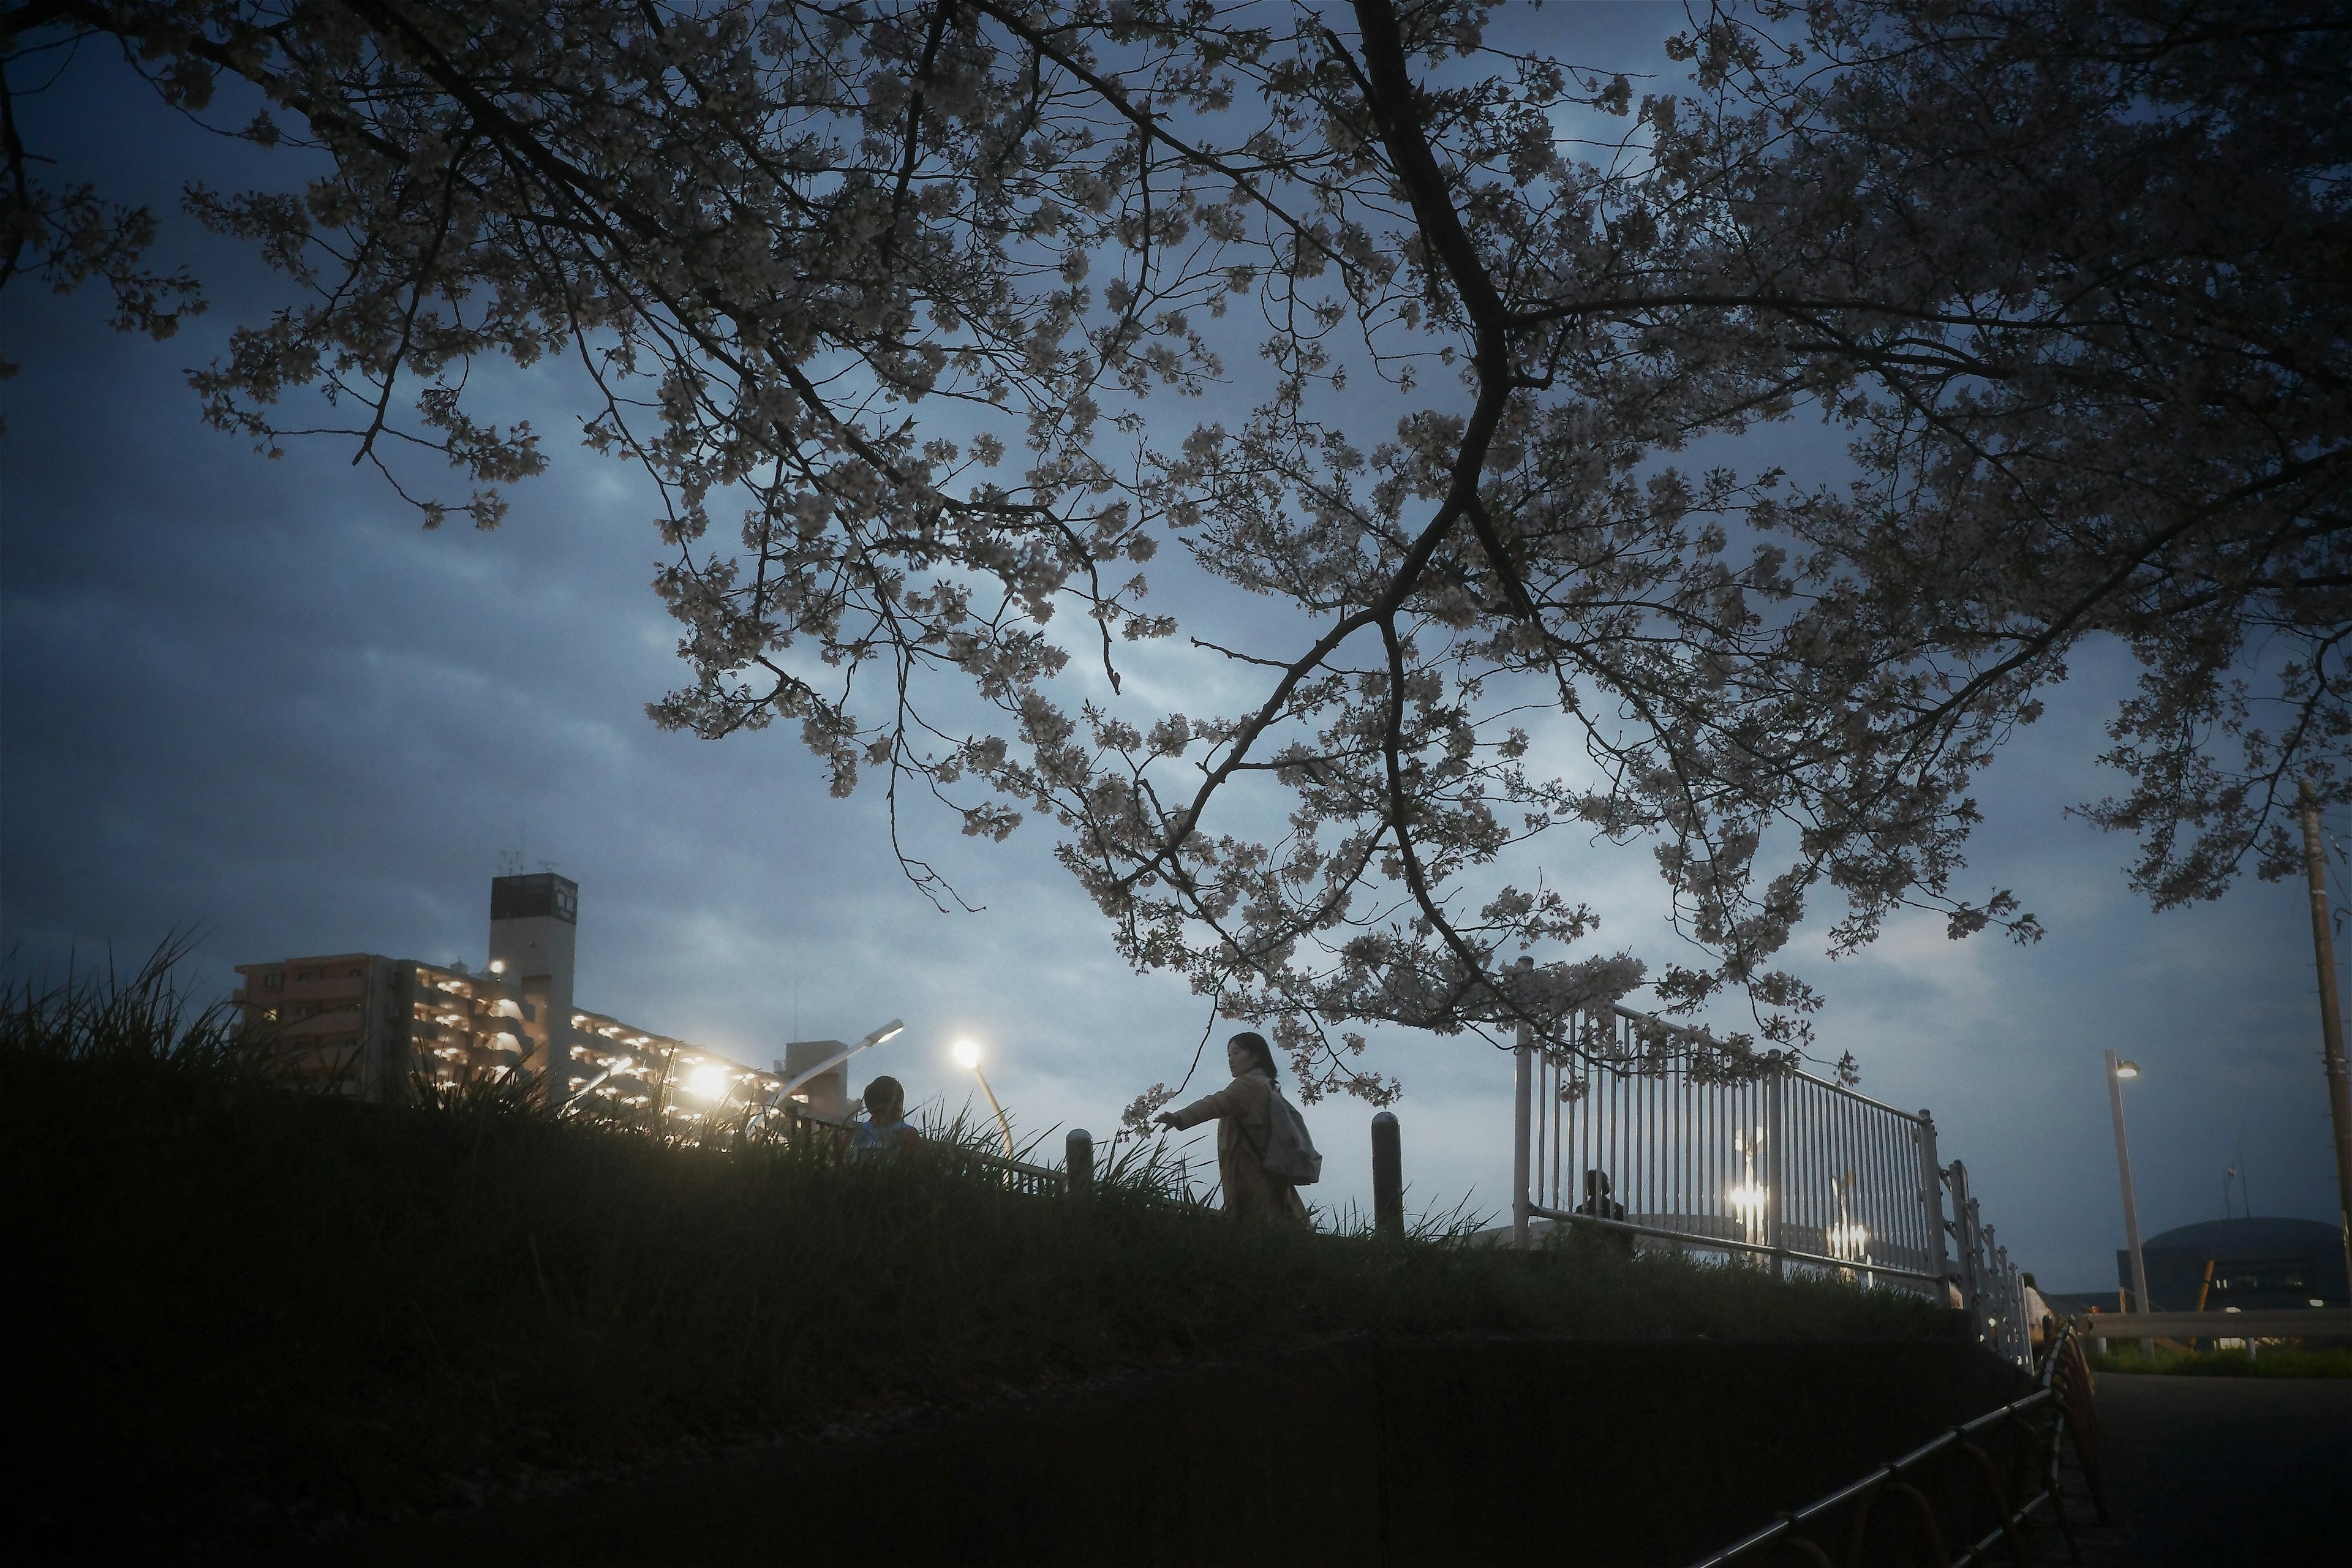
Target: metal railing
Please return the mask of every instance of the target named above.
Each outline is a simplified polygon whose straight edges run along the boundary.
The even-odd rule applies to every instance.
[[[972,1150],[942,1150],[932,1156],[950,1162],[960,1173],[971,1179],[996,1185],[1008,1192],[1027,1196],[1062,1196],[1071,1192],[1071,1182],[1066,1172]]]
[[[1695,1564],[1693,1568],[1720,1568],[1769,1557],[1832,1567],[1920,1559],[1946,1568],[1970,1568],[2001,1548],[2014,1563],[2027,1561],[2022,1532],[2045,1503],[2074,1561],[2082,1560],[2073,1521],[2067,1517],[2062,1460],[2070,1447],[2099,1521],[2111,1522],[2099,1472],[2097,1426],[2090,1373],[2074,1331],[2053,1324],[2032,1392],[1947,1432],[1844,1487],[1779,1519]],[[1895,1506],[1891,1526],[1879,1510],[1890,1500]]]
[[[1093,1192],[1097,1179],[1095,1148],[1090,1134],[1076,1129],[1066,1137],[1066,1165],[1058,1169],[973,1149],[940,1144],[930,1145],[927,1157],[946,1162],[961,1175],[1023,1196],[1083,1195]],[[788,1128],[811,1131],[845,1142],[855,1135],[860,1123],[853,1118],[833,1118],[795,1105],[787,1119]]]
[[[1514,1235],[1525,1246],[1532,1221],[1548,1220],[1755,1258],[1784,1272],[1791,1266],[1940,1295],[1969,1312],[1986,1342],[2022,1365],[2032,1362],[2021,1279],[1969,1195],[1965,1168],[1939,1164],[1932,1116],[1906,1111],[1781,1063],[1727,1062],[1722,1046],[1685,1026],[1617,1006],[1578,1020],[1573,1057],[1537,1052],[1524,1028],[1517,1055]]]
[[[1949,1197],[1953,1216],[1948,1227],[1955,1242],[1956,1272],[1951,1283],[1980,1335],[2007,1356],[2022,1363],[2032,1362],[2031,1332],[2021,1273],[1996,1240],[1993,1227],[1981,1224],[1978,1201],[1969,1194],[1967,1170],[1957,1160],[1941,1172],[1941,1188]]]

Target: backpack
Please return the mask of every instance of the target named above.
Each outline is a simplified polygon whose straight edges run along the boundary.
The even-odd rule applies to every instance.
[[[1315,1150],[1300,1113],[1270,1084],[1267,1106],[1268,1137],[1262,1162],[1270,1176],[1297,1187],[1318,1183],[1322,1156]]]

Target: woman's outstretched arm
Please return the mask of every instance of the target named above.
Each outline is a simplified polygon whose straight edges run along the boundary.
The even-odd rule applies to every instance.
[[[1246,1108],[1242,1099],[1243,1090],[1241,1081],[1237,1079],[1225,1088],[1203,1097],[1179,1110],[1162,1113],[1157,1120],[1173,1129],[1181,1131],[1212,1120],[1243,1114]]]

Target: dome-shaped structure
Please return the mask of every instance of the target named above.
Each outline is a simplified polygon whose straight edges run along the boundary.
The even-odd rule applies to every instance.
[[[2143,1241],[2152,1310],[2273,1310],[2352,1304],[2352,1290],[2347,1285],[2343,1239],[2336,1227],[2315,1221],[2282,1216],[2256,1216],[2200,1222],[2168,1230]],[[2130,1278],[2128,1253],[2117,1250],[2119,1289],[2129,1290]]]

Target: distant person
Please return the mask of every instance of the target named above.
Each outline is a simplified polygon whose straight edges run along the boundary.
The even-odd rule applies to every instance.
[[[1612,1199],[1613,1184],[1607,1172],[1590,1168],[1584,1174],[1584,1198],[1574,1212],[1601,1218],[1623,1222],[1627,1213],[1622,1205]]]
[[[896,1079],[884,1075],[869,1082],[863,1094],[868,1115],[851,1141],[850,1154],[854,1160],[885,1152],[909,1151],[920,1147],[923,1142],[921,1135],[905,1121],[905,1089]]]
[[[2054,1315],[2045,1299],[2039,1291],[2034,1274],[2029,1272],[2020,1275],[2031,1343],[2038,1349],[2043,1345],[2047,1337],[2054,1331]]]
[[[1612,1198],[1613,1184],[1608,1172],[1589,1168],[1584,1174],[1584,1200],[1576,1206],[1575,1213],[1598,1218],[1623,1222],[1626,1218],[1626,1211],[1623,1205]],[[1622,1250],[1630,1254],[1634,1250],[1634,1237],[1631,1232],[1610,1230],[1601,1233]]]
[[[1218,1121],[1217,1150],[1225,1212],[1240,1216],[1286,1219],[1303,1226],[1310,1222],[1296,1186],[1273,1175],[1263,1163],[1272,1133],[1269,1110],[1277,1075],[1270,1046],[1261,1034],[1247,1030],[1231,1037],[1226,1049],[1232,1081],[1228,1086],[1175,1111],[1162,1113],[1155,1119],[1160,1125],[1181,1131],[1213,1119]]]

